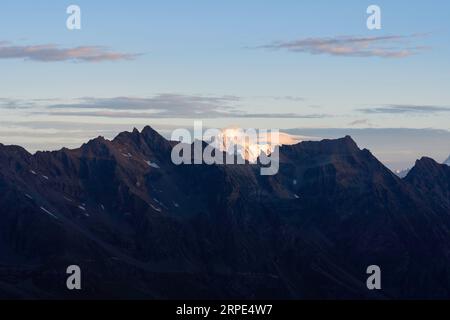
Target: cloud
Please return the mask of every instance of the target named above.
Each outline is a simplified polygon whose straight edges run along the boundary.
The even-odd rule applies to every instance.
[[[438,106],[409,105],[388,105],[386,106],[374,107],[372,108],[358,109],[358,111],[368,114],[430,114],[450,112],[450,107]]]
[[[352,127],[355,126],[367,126],[371,127],[372,126],[371,122],[367,119],[358,119],[360,120],[356,120],[349,123],[348,126]]]
[[[217,112],[211,111],[200,114],[198,113],[162,113],[140,112],[116,111],[103,111],[67,111],[45,112],[40,111],[32,113],[36,115],[63,116],[92,117],[119,118],[130,118],[141,119],[145,118],[150,119],[161,119],[180,118],[191,119],[200,118],[204,119],[223,118],[268,118],[279,119],[283,118],[290,119],[294,118],[301,119],[319,119],[329,117],[328,115],[320,114],[304,114],[306,115],[291,113],[241,113],[233,112],[235,113]]]
[[[116,52],[108,50],[108,48],[101,46],[81,46],[69,48],[63,48],[53,44],[35,45],[14,45],[9,42],[4,41],[0,43],[0,59],[20,59],[43,62],[58,62],[62,61],[79,62],[102,62],[109,61],[132,60],[139,56],[138,54],[132,54]]]
[[[166,113],[201,113],[207,111],[232,110],[232,104],[240,101],[240,97],[230,96],[209,96],[193,95],[173,94],[169,93],[167,94],[160,94],[150,98],[128,97],[100,98],[88,97],[77,99],[76,103],[50,105],[49,109],[64,109],[68,108],[81,109],[89,109],[126,110],[142,110]]]
[[[307,99],[303,97],[290,95],[280,96],[261,95],[259,96],[254,96],[249,98],[253,99],[266,101],[269,100],[286,102],[303,102],[307,101]]]
[[[296,96],[275,96],[270,98],[274,99],[272,100],[285,101],[298,102],[302,102],[306,100],[305,98]]]
[[[417,54],[426,49],[424,46],[410,46],[409,43],[414,40],[425,35],[421,34],[401,36],[403,35],[376,36],[348,36],[328,37],[306,38],[291,41],[279,42],[257,47],[262,49],[283,50],[287,50],[292,52],[307,53],[315,55],[326,54],[335,56],[358,57],[405,58]]]
[[[172,94],[160,94],[153,97],[147,98],[126,97],[104,98],[96,98],[90,97],[77,99],[72,103],[52,104],[48,105],[49,115],[66,116],[86,116],[116,118],[228,118],[322,118],[326,115],[314,114],[310,114],[302,115],[294,113],[248,113],[239,109],[239,103],[242,102],[240,97],[232,96],[210,96],[194,95]]]
[[[24,101],[16,99],[2,98],[0,98],[0,109],[9,109],[13,110],[20,109],[27,109],[35,105],[32,101]]]
[[[52,102],[59,101],[56,99],[22,99],[4,98],[0,97],[0,109],[21,110],[31,109],[32,108],[37,107],[43,104],[44,105]]]

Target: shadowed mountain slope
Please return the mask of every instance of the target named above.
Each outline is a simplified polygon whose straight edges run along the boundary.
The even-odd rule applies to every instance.
[[[403,181],[385,167],[367,150],[360,150],[351,137],[280,147],[280,172],[274,176],[260,176],[260,165],[173,165],[170,154],[175,143],[166,140],[149,126],[142,131],[124,132],[111,141],[99,137],[76,149],[30,154],[20,147],[0,145],[0,297],[55,298],[237,298],[450,298],[450,236],[449,167],[427,159],[420,160]],[[73,293],[65,289],[66,267],[74,263],[83,269],[83,291]],[[375,292],[366,288],[366,268],[373,264],[381,266],[383,290]]]

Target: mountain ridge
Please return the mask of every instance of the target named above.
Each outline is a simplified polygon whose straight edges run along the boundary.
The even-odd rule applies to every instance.
[[[301,143],[280,148],[280,172],[274,176],[260,176],[258,164],[230,165],[173,165],[169,154],[176,142],[166,140],[149,126],[141,131],[123,132],[111,141],[98,136],[79,148],[29,154],[24,148],[0,146],[0,295],[10,293],[10,286],[16,286],[18,294],[24,297],[72,297],[65,287],[65,267],[79,263],[87,282],[81,296],[87,298],[277,298],[384,298],[450,297],[450,284],[441,279],[450,266],[447,257],[450,247],[449,168],[426,158],[418,161],[406,178],[401,180],[365,149],[361,150],[349,136],[340,139]],[[372,264],[381,265],[386,289],[380,293],[369,292],[365,286],[365,269]]]

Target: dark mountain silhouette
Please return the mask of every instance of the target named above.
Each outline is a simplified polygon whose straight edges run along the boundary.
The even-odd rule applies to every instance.
[[[431,201],[430,205],[438,212],[440,212],[444,215],[450,212],[450,168],[446,165],[438,163],[432,159],[428,158],[423,158],[418,160],[415,165],[406,178],[407,182],[414,187],[415,190],[419,192],[421,196]]]
[[[274,176],[261,176],[259,164],[174,166],[169,155],[175,143],[166,140],[149,126],[142,131],[124,132],[111,141],[98,137],[77,149],[31,154],[19,147],[0,145],[0,297],[13,298],[205,298],[209,299],[234,298],[342,299],[349,298],[450,298],[450,167],[438,164],[430,159],[422,158],[403,180],[387,169],[367,150],[360,150],[350,137],[284,146],[280,149],[280,172]],[[66,289],[66,267],[75,264],[82,268],[83,290],[75,292]],[[368,265],[380,265],[382,272],[382,291],[369,291],[366,286]]]

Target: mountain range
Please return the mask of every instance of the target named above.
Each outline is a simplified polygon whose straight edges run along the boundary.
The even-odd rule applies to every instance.
[[[404,179],[399,178],[374,157],[368,149],[361,150],[351,138],[306,142],[280,147],[280,170],[276,176],[261,176],[259,164],[231,165],[173,165],[170,154],[176,142],[166,140],[149,126],[140,131],[124,132],[111,141],[100,137],[90,141],[77,149],[31,154],[21,147],[0,145],[0,298],[63,299],[132,299],[391,299],[450,298],[450,167],[428,158],[419,159]],[[80,265],[83,280],[82,291],[69,291],[66,287],[68,265]],[[371,265],[379,265],[382,273],[382,290],[369,291],[366,286],[366,268]]]

